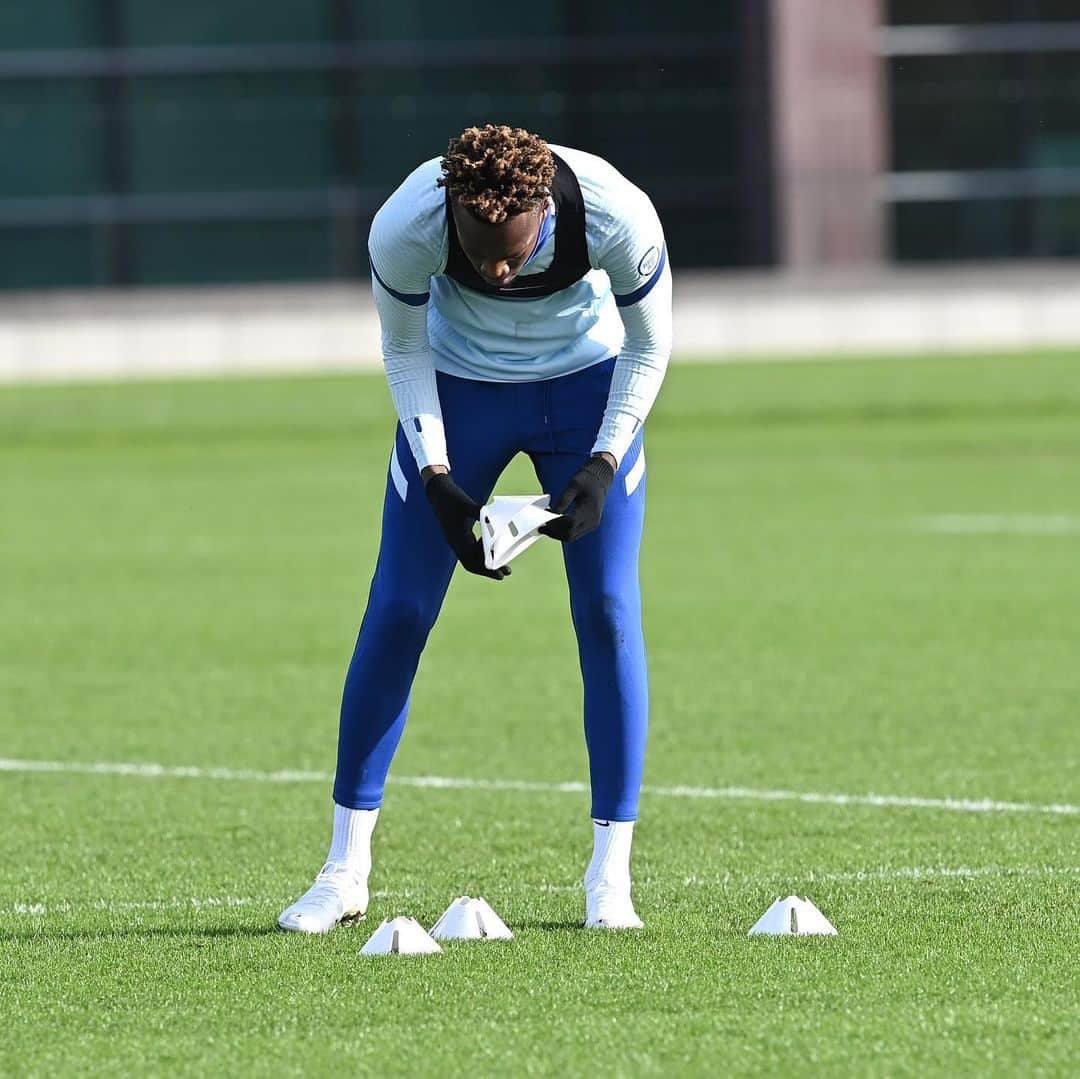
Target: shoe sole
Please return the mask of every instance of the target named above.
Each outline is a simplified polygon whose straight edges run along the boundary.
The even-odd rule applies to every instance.
[[[366,911],[359,911],[343,915],[341,919],[324,930],[318,931],[305,930],[295,927],[283,925],[280,920],[275,923],[278,930],[284,933],[290,933],[313,936],[326,934],[341,926],[349,926],[366,919]]]

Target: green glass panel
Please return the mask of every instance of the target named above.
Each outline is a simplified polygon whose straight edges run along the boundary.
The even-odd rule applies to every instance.
[[[318,192],[342,182],[387,195],[416,163],[444,152],[448,139],[470,124],[492,121],[525,126],[550,140],[604,155],[652,195],[676,244],[685,248],[684,265],[697,258],[730,264],[738,247],[737,157],[741,116],[734,64],[702,61],[625,60],[615,48],[599,60],[562,65],[543,60],[360,71],[347,77],[322,73],[136,77],[127,83],[126,170],[133,194],[298,190]],[[306,43],[328,39],[348,11],[358,41],[481,42],[516,38],[527,54],[530,39],[558,35],[720,34],[734,28],[741,5],[729,0],[701,9],[689,0],[676,0],[659,8],[604,0],[586,6],[552,2],[498,11],[498,18],[479,19],[468,11],[443,5],[388,5],[371,0],[219,1],[124,0],[122,20],[129,43],[137,47]],[[100,83],[68,79],[5,85],[0,116],[17,151],[0,162],[0,197],[65,196],[103,192],[103,117]],[[135,276],[147,281],[271,279],[327,275],[333,256],[325,225],[302,221],[264,224],[144,225],[135,227]],[[42,0],[38,6],[57,24],[69,19],[56,41],[92,43],[99,6]],[[33,17],[24,12],[23,30],[8,35],[12,42],[30,42]],[[349,265],[349,244],[339,229],[337,267]],[[13,25],[10,6],[0,13],[0,29]],[[339,143],[351,131],[351,146]]]
[[[718,197],[713,203],[691,208],[659,206],[669,253],[669,262],[676,272],[682,269],[738,265],[744,217],[732,203]]]
[[[1080,53],[1059,53],[1033,57],[1030,61],[1031,80],[1029,85],[1031,121],[1029,136],[1032,141],[1031,164],[1074,167],[1080,166]]]
[[[1033,254],[1040,257],[1080,257],[1080,198],[1042,200],[1033,208],[1034,248]]]
[[[565,125],[562,120],[563,100],[557,93],[528,94],[471,94],[458,92],[439,95],[408,93],[399,94],[369,93],[362,98],[359,114],[361,157],[359,170],[361,183],[395,186],[416,164],[445,152],[449,139],[470,125],[491,122],[502,122],[527,128],[552,141],[560,141]]]
[[[448,139],[470,123],[494,119],[529,128],[551,141],[602,155],[651,195],[668,232],[676,228],[684,265],[733,264],[736,260],[739,219],[736,202],[735,116],[729,91],[595,91],[574,95],[549,89],[541,93],[471,93],[364,95],[360,122],[360,183],[390,194],[410,170],[423,161],[443,153]],[[707,140],[694,138],[695,122],[712,132]],[[680,123],[672,124],[672,114],[679,115]]]
[[[522,5],[479,6],[475,9],[442,3],[389,3],[384,0],[351,0],[356,39],[361,41],[400,40],[433,41],[512,39],[557,35],[563,32],[562,4],[551,0]]]
[[[88,227],[13,228],[0,230],[0,243],[6,255],[0,261],[0,289],[40,289],[60,287],[86,287],[97,283],[98,251],[93,230]]]
[[[741,0],[714,0],[706,5],[697,0],[664,0],[663,4],[627,3],[623,0],[591,0],[575,6],[573,23],[591,36],[655,34],[700,37],[713,33],[723,33],[733,31],[737,25]]]
[[[394,73],[378,80],[366,80],[360,101],[361,178],[364,183],[393,183],[414,164],[444,152],[448,139],[470,124],[502,122],[529,128],[549,140],[605,156],[640,183],[659,180],[696,182],[734,174],[739,98],[712,66],[691,63],[660,72],[646,65],[620,64],[598,70],[582,65],[569,69],[550,67],[493,69],[489,84],[498,91],[478,90],[470,72],[449,72],[436,93],[418,88],[423,81],[413,73]]]
[[[133,277],[136,284],[169,284],[280,281],[327,278],[331,271],[331,246],[326,221],[275,221],[271,222],[246,222],[163,224],[138,226],[133,231]]]
[[[1024,17],[1050,21],[1080,21],[1080,5],[1077,4],[1077,0],[1026,0],[1031,6],[1031,13]]]
[[[1027,257],[1060,258],[1080,256],[1080,198],[1058,198],[1035,201],[1025,200],[1003,200],[903,205],[896,207],[894,217],[894,239],[897,258],[902,261],[957,260]]]
[[[4,147],[0,160],[0,197],[41,197],[100,193],[102,189],[102,149],[103,111],[98,100],[96,86],[90,80],[11,81],[3,85],[0,107],[0,126]]]
[[[888,7],[888,21],[894,25],[915,24],[953,24],[999,22],[1016,18],[1018,9],[1017,0],[890,0]]]
[[[0,50],[60,49],[96,46],[100,41],[99,5],[86,0],[3,0],[0,4]]]
[[[892,116],[893,168],[900,171],[913,170],[1012,168],[1023,165],[1025,141],[1023,132],[1024,86],[1021,76],[1020,57],[982,54],[978,56],[907,58],[890,63]]]
[[[1076,134],[1059,136],[1038,136],[1033,154],[1033,164],[1038,168],[1066,168],[1080,170],[1080,130]]]
[[[126,0],[125,12],[128,41],[135,46],[224,45],[267,43],[307,43],[328,40],[331,36],[330,7],[334,0],[187,0]]]
[[[262,75],[135,79],[131,112],[132,188],[139,192],[269,189],[299,189],[324,185],[333,172],[332,120],[334,111],[321,77],[302,75]]]
[[[1080,21],[1080,7],[1075,0],[890,0],[888,11],[889,22],[893,24],[973,24],[1012,21]]]
[[[900,261],[968,260],[1018,257],[1029,253],[1029,244],[1024,232],[1025,205],[1017,200],[980,200],[963,202],[899,204],[894,209],[893,234],[895,258]]]

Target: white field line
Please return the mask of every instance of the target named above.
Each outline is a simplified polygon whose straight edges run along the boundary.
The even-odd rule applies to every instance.
[[[934,533],[956,535],[1044,535],[1049,536],[1080,535],[1080,516],[1061,515],[955,514],[943,514],[916,518],[914,524],[917,529]]]
[[[634,887],[641,889],[674,885],[685,888],[704,887],[716,888],[770,885],[800,888],[808,884],[823,884],[929,880],[940,879],[972,879],[1006,877],[1080,876],[1080,867],[1030,866],[1015,866],[993,865],[980,867],[954,866],[903,867],[835,872],[819,872],[812,870],[797,873],[741,874],[728,873],[708,878],[692,875],[670,880],[655,878],[635,880]],[[534,890],[546,893],[583,892],[583,883],[571,884],[544,883],[532,886]]]
[[[775,874],[750,876],[726,875],[711,879],[689,876],[682,879],[683,886],[715,887],[734,884],[741,885],[785,882],[792,884],[803,882],[817,884],[905,881],[918,881],[938,879],[973,879],[1003,877],[1027,877],[1080,876],[1080,866],[1020,866],[992,865],[979,867],[957,866],[899,867],[836,872],[819,872],[811,870],[798,875],[798,882],[793,874]]]
[[[770,885],[799,888],[814,884],[850,883],[1028,877],[1079,876],[1080,867],[990,865],[979,867],[954,866],[902,867],[840,872],[807,872],[803,874],[726,874],[713,878],[703,878],[695,875],[678,878],[648,878],[635,882],[636,888],[646,891],[663,887],[706,888]],[[290,900],[285,897],[226,896],[172,897],[160,900],[132,901],[99,899],[79,902],[40,903],[26,902],[0,908],[0,916],[45,916],[87,912],[127,913],[285,906]],[[532,892],[547,894],[578,893],[584,891],[582,883],[560,884],[546,883],[494,888],[491,894],[501,896]],[[372,893],[372,900],[417,898],[421,893],[411,890],[380,890]]]
[[[909,808],[974,813],[1026,813],[1060,815],[1080,815],[1080,806],[1069,804],[1045,804],[984,799],[934,798],[900,795],[826,793],[741,787],[646,786],[641,789],[646,796],[696,799],[737,800],[887,808]],[[314,771],[265,771],[213,767],[173,766],[151,763],[50,761],[0,758],[0,772],[19,773],[58,773],[156,778],[209,779],[275,783],[288,782],[332,782],[332,774]],[[438,776],[390,776],[391,785],[439,789],[583,794],[587,792],[586,784],[576,781],[557,783],[519,780],[478,779]]]

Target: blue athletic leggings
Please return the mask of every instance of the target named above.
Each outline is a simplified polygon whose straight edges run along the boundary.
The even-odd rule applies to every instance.
[[[346,679],[342,703],[334,800],[345,807],[369,809],[381,806],[388,769],[404,730],[411,688],[422,650],[437,616],[456,563],[427,499],[404,434],[399,426],[390,463],[383,512],[381,545],[367,606]],[[593,817],[618,821],[636,820],[648,720],[648,691],[638,575],[638,559],[645,504],[644,457],[640,430],[611,487],[599,529],[563,547],[584,688],[584,727],[589,757]],[[589,455],[604,413],[614,360],[608,360],[571,375],[526,383],[491,383],[437,375],[452,474],[459,485],[482,504],[487,500],[501,472],[518,452],[529,454],[544,492],[556,497]]]

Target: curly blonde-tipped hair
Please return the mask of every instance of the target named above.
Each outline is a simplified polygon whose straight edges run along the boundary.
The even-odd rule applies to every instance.
[[[500,125],[487,124],[483,127],[470,127],[451,140],[441,163],[444,175],[437,181],[475,217],[490,224],[500,224],[510,217],[538,208],[550,195],[555,169],[554,157],[543,139],[523,129]]]

